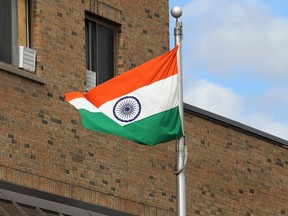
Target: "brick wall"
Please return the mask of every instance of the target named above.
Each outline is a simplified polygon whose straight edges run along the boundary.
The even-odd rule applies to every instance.
[[[104,0],[100,2],[91,0],[63,0],[59,1],[39,0],[34,2],[34,46],[37,51],[37,68],[36,75],[45,78],[46,84],[41,83],[1,70],[0,77],[0,140],[1,146],[0,179],[31,188],[72,198],[138,215],[175,215],[176,204],[175,177],[173,173],[175,162],[175,142],[153,147],[137,145],[122,138],[91,132],[83,128],[78,112],[64,100],[63,95],[69,91],[85,91],[85,54],[84,9],[121,24],[118,45],[117,73],[122,73],[168,50],[168,4],[167,0],[155,1],[138,1]],[[287,169],[288,163],[288,150],[263,139],[228,126],[186,113],[185,118],[186,138],[189,154],[187,169],[187,215],[287,215],[288,211],[286,194],[288,177]]]
[[[288,215],[288,200],[287,196],[288,186],[288,150],[278,143],[231,126],[208,120],[201,117],[186,114],[186,133],[189,152],[189,161],[187,165],[187,184],[188,198],[189,202],[187,208],[191,215],[274,215]]]
[[[85,56],[85,10],[95,13],[120,24],[121,28],[118,44],[118,73],[121,73],[167,51],[169,46],[168,36],[168,4],[166,0],[156,1],[87,1],[69,0],[53,1],[39,0],[33,2],[34,13],[33,36],[34,47],[37,52],[37,64],[36,75],[46,79],[46,85],[5,71],[0,72],[0,84],[1,112],[0,116],[1,126],[0,134],[1,146],[0,178],[6,181],[52,193],[140,215],[154,215],[154,213],[165,215],[173,214],[169,208],[174,209],[175,193],[174,188],[168,188],[164,185],[175,185],[173,174],[166,176],[168,166],[173,166],[175,155],[167,153],[159,157],[158,152],[164,152],[166,148],[175,149],[173,144],[152,148],[136,145],[121,138],[91,132],[82,127],[78,112],[64,100],[63,95],[68,92],[85,90],[84,82],[86,73]],[[158,196],[163,192],[164,199],[160,201]],[[154,171],[148,171],[152,166]]]

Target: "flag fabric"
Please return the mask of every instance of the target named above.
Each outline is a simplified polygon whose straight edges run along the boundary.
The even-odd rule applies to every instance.
[[[86,93],[74,92],[65,94],[65,99],[79,111],[82,121],[84,127],[94,131],[121,136],[131,140],[137,143],[151,145],[151,146],[176,139],[183,136],[179,106],[178,92],[179,88],[177,61],[177,55],[178,45],[173,50],[155,58],[100,85],[95,87]]]

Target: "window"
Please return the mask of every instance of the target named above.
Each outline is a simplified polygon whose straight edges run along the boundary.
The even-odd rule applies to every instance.
[[[104,207],[99,206],[81,201],[43,192],[2,181],[0,179],[0,216],[23,216],[27,215],[32,216],[95,216],[110,216],[114,215],[121,216],[131,216],[131,214],[126,213],[116,210]]]
[[[31,0],[1,0],[0,3],[0,48],[1,46],[0,53],[0,61],[2,61],[10,64],[17,65],[17,47],[20,45],[30,47],[31,45],[31,39],[30,35],[31,31]]]
[[[1,49],[0,50],[0,60],[3,61],[10,63],[12,62],[12,58],[11,60],[12,54],[12,41],[10,36],[12,31],[12,21],[11,10],[6,10],[9,8],[11,8],[11,4],[10,0],[1,0],[0,3],[0,30],[1,34],[0,45]]]
[[[115,58],[116,30],[117,26],[110,23],[104,22],[100,20],[95,19],[87,15],[85,22],[85,32],[86,54],[87,81],[86,86],[88,90],[95,86],[104,82],[114,77],[115,71]]]

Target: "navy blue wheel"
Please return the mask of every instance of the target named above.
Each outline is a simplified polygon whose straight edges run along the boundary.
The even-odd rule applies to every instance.
[[[130,96],[126,96],[124,97],[119,99],[115,104],[113,108],[113,113],[116,119],[117,119],[122,122],[129,122],[133,121],[140,115],[141,109],[141,105],[139,101],[136,97]]]

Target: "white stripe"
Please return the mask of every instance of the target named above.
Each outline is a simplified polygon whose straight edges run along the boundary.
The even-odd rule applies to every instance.
[[[155,114],[171,109],[178,106],[178,74],[169,77],[151,84],[152,85],[145,86],[127,94],[120,97],[107,102],[103,104],[98,108],[94,106],[94,105],[84,98],[77,98],[70,101],[70,103],[78,109],[85,109],[91,112],[102,112],[120,125],[123,126],[133,122],[124,122],[120,121],[114,116],[113,111],[114,106],[120,99],[124,97],[131,96],[137,98],[140,102],[141,106],[141,110],[140,115],[136,118],[134,122]]]
[[[76,109],[86,109],[87,111],[94,112],[100,112],[98,108],[96,107],[90,102],[85,98],[76,98],[69,101],[69,103],[73,105]]]

